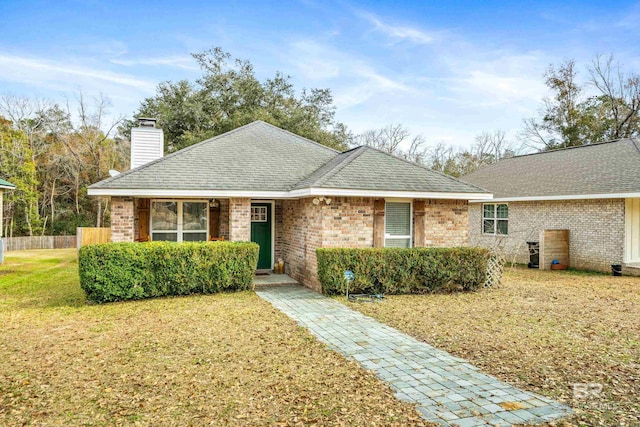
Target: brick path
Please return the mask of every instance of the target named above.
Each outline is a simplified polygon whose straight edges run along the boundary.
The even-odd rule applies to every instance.
[[[400,400],[417,403],[417,408],[426,420],[444,425],[457,425],[461,427],[493,425],[510,425],[516,423],[536,424],[567,416],[572,412],[569,407],[541,396],[515,388],[479,371],[476,367],[463,360],[415,339],[356,311],[338,302],[300,286],[267,287],[256,289],[257,294],[306,328],[318,339],[340,353],[357,361],[391,386]],[[511,408],[506,410],[501,404]]]

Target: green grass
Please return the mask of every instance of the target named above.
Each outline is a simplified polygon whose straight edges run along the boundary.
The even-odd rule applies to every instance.
[[[85,304],[85,296],[78,284],[76,249],[55,250],[57,251],[45,250],[10,252],[6,255],[6,263],[0,266],[0,310],[12,308],[38,308],[68,306],[73,307],[78,307]]]
[[[9,252],[0,272],[0,425],[85,425],[89,426],[132,425],[424,425],[413,405],[398,401],[389,387],[355,363],[326,348],[295,323],[251,292],[168,298],[99,305],[88,305],[78,283],[76,250]]]

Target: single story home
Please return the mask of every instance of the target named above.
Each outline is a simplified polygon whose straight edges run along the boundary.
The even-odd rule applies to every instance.
[[[501,160],[462,178],[465,182],[485,188],[493,193],[494,199],[490,201],[472,201],[469,208],[471,245],[494,246],[499,241],[520,262],[528,262],[527,241],[537,241],[540,231],[546,229],[568,229],[570,266],[579,269],[609,271],[612,264],[624,264],[623,272],[633,274],[639,270],[633,268],[640,265],[640,141],[630,138],[589,145],[518,156]]]
[[[154,119],[140,119],[140,126],[132,130],[132,169],[90,186],[89,195],[111,198],[111,228],[113,241],[200,241],[213,240],[254,241],[260,245],[258,269],[271,270],[277,260],[283,259],[289,276],[318,291],[320,287],[317,277],[316,249],[324,247],[373,247],[468,246],[468,200],[491,199],[491,194],[480,188],[369,147],[360,147],[340,152],[261,121],[257,121],[163,157],[162,129],[156,129]]]

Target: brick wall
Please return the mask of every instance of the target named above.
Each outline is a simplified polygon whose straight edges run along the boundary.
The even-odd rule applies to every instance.
[[[321,207],[323,213],[322,222],[323,229],[322,243],[323,247],[346,247],[350,248],[367,247],[373,247],[373,208],[374,200],[370,198],[344,197],[334,197],[330,205],[315,206],[316,208]]]
[[[135,225],[134,199],[129,197],[111,197],[111,240],[114,242],[130,242],[134,241]]]
[[[467,201],[461,200],[439,200],[434,199],[425,201],[425,214],[424,247],[441,247],[468,246],[469,242],[469,205]]]
[[[234,241],[250,241],[251,237],[251,230],[250,213],[251,199],[247,198],[233,198],[229,200],[229,240]]]
[[[492,247],[499,241],[500,247],[504,247],[511,260],[521,263],[529,262],[526,241],[539,241],[539,231],[546,229],[569,229],[569,238],[570,266],[579,269],[602,271],[610,271],[610,264],[622,264],[624,247],[624,199],[597,199],[593,200],[516,202],[509,203],[509,236],[496,238],[482,234],[481,221],[482,203],[471,204],[469,212],[470,228],[470,244],[479,246]]]
[[[373,247],[373,199],[363,198],[350,198],[338,197],[332,199],[331,205],[327,205],[323,202],[317,205],[312,204],[313,198],[282,201],[281,228],[281,252],[286,264],[287,272],[290,276],[305,285],[317,291],[321,291],[321,287],[317,277],[317,268],[316,249],[322,247]],[[278,220],[275,227],[278,229]]]
[[[287,267],[287,272],[292,278],[317,291],[321,291],[317,276],[316,249],[322,247],[373,247],[374,225],[374,199],[353,197],[333,197],[330,206],[321,201],[317,206],[312,203],[313,198],[282,201],[281,226],[278,225],[278,208],[276,204],[276,230],[281,227],[281,244],[276,239],[276,253],[280,248]],[[425,204],[425,233],[427,246],[468,246],[468,205],[466,201],[453,201],[427,200]]]
[[[286,271],[290,276],[304,285],[317,291],[321,290],[317,275],[317,264],[315,250],[322,246],[322,217],[324,206],[313,205],[311,198],[295,200],[282,200],[282,254],[285,261]]]

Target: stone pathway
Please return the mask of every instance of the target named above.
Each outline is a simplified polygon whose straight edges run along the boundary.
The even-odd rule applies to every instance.
[[[444,425],[467,427],[472,426],[499,425],[503,426],[521,423],[536,424],[567,416],[572,412],[569,407],[541,396],[515,388],[479,371],[476,367],[463,360],[415,339],[333,300],[300,286],[286,286],[272,287],[266,286],[255,290],[257,294],[309,330],[318,339],[340,353],[357,361],[391,386],[400,400],[417,403],[417,408],[426,420]]]

